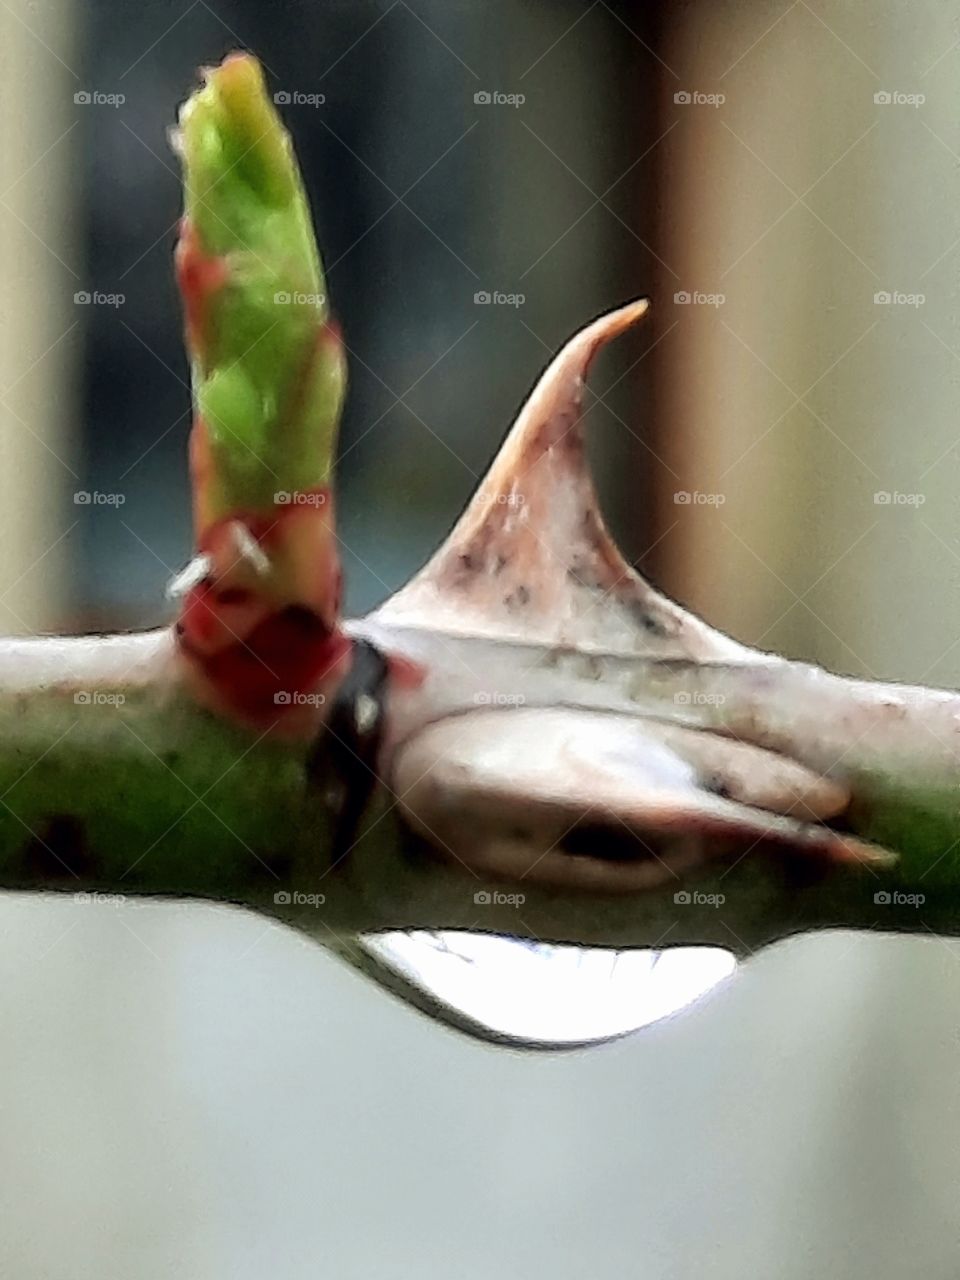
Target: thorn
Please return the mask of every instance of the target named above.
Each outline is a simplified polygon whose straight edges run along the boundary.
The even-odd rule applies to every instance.
[[[167,584],[165,594],[168,599],[178,599],[185,596],[209,575],[212,569],[212,561],[210,556],[204,554],[196,556],[178,573]]]

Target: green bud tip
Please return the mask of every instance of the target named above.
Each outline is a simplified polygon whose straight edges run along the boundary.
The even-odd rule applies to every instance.
[[[342,344],[330,320],[320,259],[292,143],[269,98],[260,64],[249,54],[230,54],[220,66],[204,71],[204,83],[182,107],[175,144],[183,165],[185,193],[184,212],[176,255],[178,281],[185,305],[187,343],[191,360],[195,417],[192,457],[198,537],[215,521],[239,512],[265,513],[274,507],[277,493],[310,492],[330,484],[337,429],[346,383]]]

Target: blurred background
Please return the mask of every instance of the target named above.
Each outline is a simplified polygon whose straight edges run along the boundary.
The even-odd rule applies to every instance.
[[[180,191],[166,132],[200,65],[242,46],[261,56],[300,155],[352,368],[340,471],[350,610],[365,611],[407,577],[447,531],[549,354],[589,317],[642,293],[654,298],[652,318],[599,361],[591,386],[592,449],[609,519],[632,558],[667,591],[744,641],[867,676],[960,685],[960,466],[960,14],[939,0],[697,0],[641,6],[607,0],[279,0],[268,7],[243,0],[0,0],[3,129],[0,133],[0,533],[0,625],[7,632],[139,627],[169,618],[163,587],[190,554],[185,457],[190,397],[170,262]],[[960,951],[953,943],[843,934],[791,943],[757,958],[712,999],[617,1045],[549,1059],[482,1047],[420,1018],[298,938],[237,912],[197,907],[103,908],[8,898],[0,902],[0,1161],[0,1275],[22,1277],[473,1277],[547,1275],[954,1277],[958,1268]]]

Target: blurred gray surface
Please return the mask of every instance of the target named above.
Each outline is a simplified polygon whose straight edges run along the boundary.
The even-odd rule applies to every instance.
[[[956,1275],[957,1124],[956,948],[951,944],[830,938],[787,944],[755,962],[709,1002],[615,1045],[550,1058],[478,1046],[424,1020],[311,945],[244,913],[197,907],[93,907],[22,900],[4,908],[0,963],[6,1048],[0,1060],[0,1149],[10,1163],[0,1191],[3,1275],[93,1277],[300,1277],[530,1276],[784,1277]]]

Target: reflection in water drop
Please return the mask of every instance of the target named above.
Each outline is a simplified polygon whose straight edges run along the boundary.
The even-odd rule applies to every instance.
[[[477,1034],[545,1047],[582,1044],[622,1035],[648,1025],[687,1006],[731,975],[737,966],[733,954],[715,947],[683,947],[661,951],[639,950],[625,952],[543,944],[483,934],[420,932],[391,932],[363,938],[363,946],[395,974],[467,1020]]]

